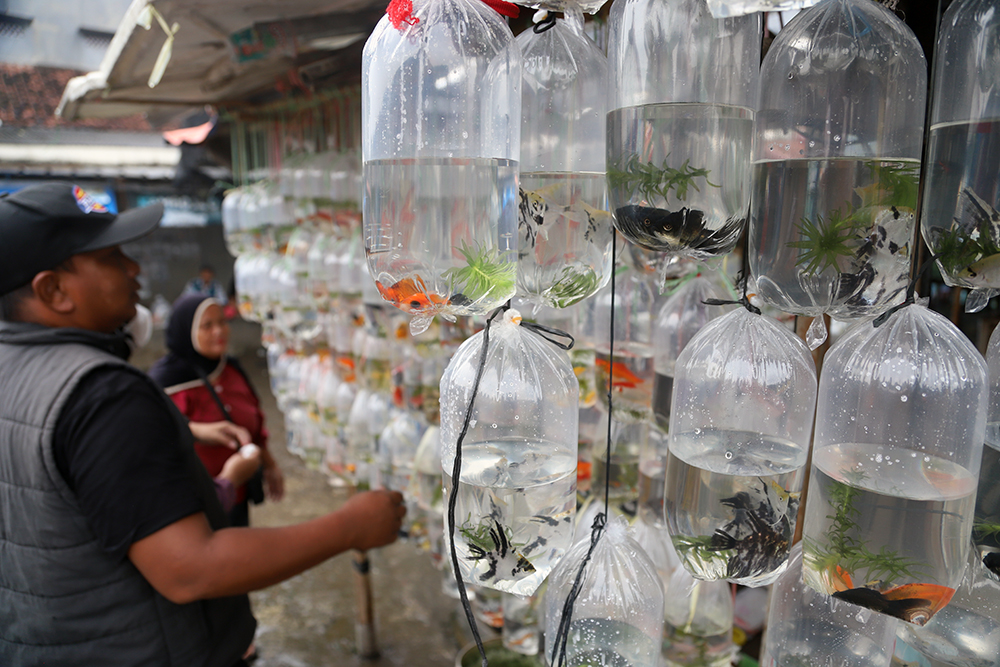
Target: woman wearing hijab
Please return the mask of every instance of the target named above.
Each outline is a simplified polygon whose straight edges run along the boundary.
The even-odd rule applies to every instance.
[[[263,484],[269,498],[279,500],[283,495],[283,476],[266,447],[267,433],[258,399],[248,379],[236,360],[226,355],[229,339],[229,326],[222,305],[214,299],[200,294],[190,294],[180,297],[175,303],[166,330],[167,355],[156,362],[148,373],[164,390],[191,423],[191,429],[198,440],[195,444],[196,452],[210,474],[218,476],[229,458],[238,455],[239,446],[247,440],[261,447],[263,466]],[[236,502],[230,516],[232,526],[247,526],[249,522],[247,484],[237,489]],[[230,433],[229,446],[215,444],[226,441],[219,431]]]

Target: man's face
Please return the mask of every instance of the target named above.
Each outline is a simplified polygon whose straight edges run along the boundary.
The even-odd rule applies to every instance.
[[[210,270],[204,269],[201,270],[199,275],[201,280],[204,284],[208,284],[212,282],[214,278],[214,273]]]
[[[73,315],[77,327],[107,333],[113,332],[135,316],[140,285],[136,279],[140,272],[140,266],[122,252],[120,245],[78,254],[71,258],[71,270],[59,270],[62,287],[72,299],[75,306]]]

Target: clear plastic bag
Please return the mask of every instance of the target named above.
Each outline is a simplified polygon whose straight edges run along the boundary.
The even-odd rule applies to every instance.
[[[565,663],[557,663],[553,653],[558,647],[557,641],[563,610],[591,544],[589,539],[580,540],[570,550],[552,573],[545,596],[546,664],[585,665],[628,665],[632,667],[658,667],[663,626],[664,601],[661,582],[652,563],[639,544],[629,536],[623,519],[612,515],[608,520],[603,533],[585,567],[578,595],[573,605],[571,621],[566,634]]]
[[[708,323],[685,347],[677,361],[672,408],[665,505],[668,526],[679,556],[689,572],[699,579],[723,579],[757,587],[772,582],[785,568],[795,524],[813,422],[817,384],[815,364],[804,343],[775,320],[741,307]]]
[[[612,216],[607,210],[604,168],[605,98],[608,59],[584,33],[581,13],[571,11],[545,31],[525,30],[516,38],[523,55],[522,116],[518,235],[519,239],[518,293],[533,302],[563,309],[593,295],[606,284],[611,274]]]
[[[489,348],[462,448],[462,464],[453,526],[446,532],[454,540],[463,579],[468,583],[523,595],[531,595],[569,547],[572,538],[575,501],[578,431],[578,385],[567,354],[520,322],[518,311],[508,309],[490,328]],[[458,441],[470,406],[485,335],[481,332],[468,339],[456,353],[441,379],[441,436],[443,480],[447,498],[451,492]]]
[[[1000,552],[1000,325],[991,336],[987,347],[986,358],[990,386],[986,433],[980,470],[975,512],[976,522],[973,528],[973,539],[980,552]]]
[[[971,547],[963,578],[950,603],[925,625],[899,624],[898,634],[908,644],[924,655],[940,664],[964,667],[971,665],[993,666],[1000,657],[1000,580],[984,566],[976,549]]]
[[[962,577],[971,535],[977,482],[985,436],[988,391],[986,363],[970,341],[947,318],[922,306],[909,305],[891,314],[880,326],[862,322],[844,334],[826,355],[819,390],[808,497],[803,534],[805,580],[815,590],[918,624],[924,624],[949,601]]]
[[[981,309],[1000,287],[1000,229],[997,212],[1000,202],[1000,85],[992,73],[1000,54],[1000,16],[994,0],[964,0],[951,3],[942,19],[935,59],[935,90],[931,108],[929,141],[921,222],[923,236],[936,260],[943,279],[949,285],[974,289],[965,309],[970,312]]]
[[[849,604],[808,587],[802,582],[802,546],[799,542],[792,549],[787,569],[772,586],[764,642],[760,661],[761,667],[778,667],[819,664],[835,667],[889,667],[897,623],[895,619]]]
[[[412,14],[395,25],[388,15],[382,18],[365,45],[362,66],[362,135],[364,182],[364,238],[369,271],[384,299],[415,317],[410,323],[415,334],[426,329],[432,317],[481,314],[496,308],[514,295],[516,271],[517,179],[520,136],[521,54],[502,16],[480,0],[414,0]]]
[[[719,299],[720,295],[709,279],[697,275],[685,283],[660,307],[653,325],[653,341],[655,378],[653,388],[653,410],[658,426],[666,432],[669,427],[669,419],[676,360],[685,346],[708,322],[725,313],[723,308],[706,304],[706,299]]]
[[[755,123],[754,188],[748,238],[749,263],[761,299],[779,310],[814,317],[824,312],[840,320],[877,315],[901,300],[909,279],[922,142],[927,79],[925,58],[915,35],[894,13],[872,0],[827,0],[796,15],[774,40],[761,66],[761,97]]]
[[[684,567],[675,569],[667,587],[668,594],[665,602],[663,656],[666,667],[726,667],[731,665],[736,649],[733,639],[734,600],[730,585],[722,581],[703,581],[694,579]]]
[[[524,2],[518,4],[535,9],[562,12],[571,12],[576,11],[595,15],[608,0],[541,0],[537,2]]]
[[[379,435],[379,449],[384,467],[384,487],[405,492],[409,489],[414,470],[414,462],[420,442],[427,426],[422,420],[404,411],[398,411]]]
[[[621,0],[612,6],[609,22],[609,99],[607,163],[608,191],[616,227],[629,241],[647,249],[706,259],[730,252],[743,230],[750,202],[750,167],[754,112],[758,91],[762,18],[758,15],[714,20],[704,0]]]
[[[651,420],[653,383],[652,310],[655,298],[653,290],[643,274],[621,259],[615,278],[615,292],[613,302],[610,284],[595,296],[593,329],[596,342],[596,366],[597,396],[605,410],[609,409],[607,396],[610,388],[613,395],[612,417],[623,424],[632,424]],[[613,352],[610,338],[611,332],[612,310],[614,319]]]
[[[639,470],[637,496],[637,516],[643,522],[661,528],[666,528],[664,516],[665,473],[668,457],[668,438],[666,432],[651,424],[648,429],[648,435],[642,444],[639,454]]]

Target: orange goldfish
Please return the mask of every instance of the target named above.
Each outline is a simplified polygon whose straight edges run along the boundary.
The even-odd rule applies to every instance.
[[[412,313],[421,311],[430,306],[449,304],[449,300],[433,293],[428,293],[425,283],[419,275],[414,278],[407,278],[399,281],[387,288],[376,280],[376,286],[383,299],[391,302],[404,311]]]
[[[629,370],[623,362],[614,362],[613,364],[601,359],[597,359],[596,364],[602,371],[605,375],[612,374],[612,386],[616,388],[620,391],[626,388],[634,388],[644,383],[643,380]]]
[[[341,376],[345,382],[354,382],[356,378],[355,364],[353,359],[349,356],[340,356],[336,358],[336,363],[339,367]]]

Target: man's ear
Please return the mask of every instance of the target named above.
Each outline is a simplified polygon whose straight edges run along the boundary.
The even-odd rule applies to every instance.
[[[67,315],[73,312],[75,308],[75,304],[69,294],[64,288],[63,281],[64,277],[61,272],[46,270],[37,274],[31,283],[35,298],[47,309],[61,315]]]

